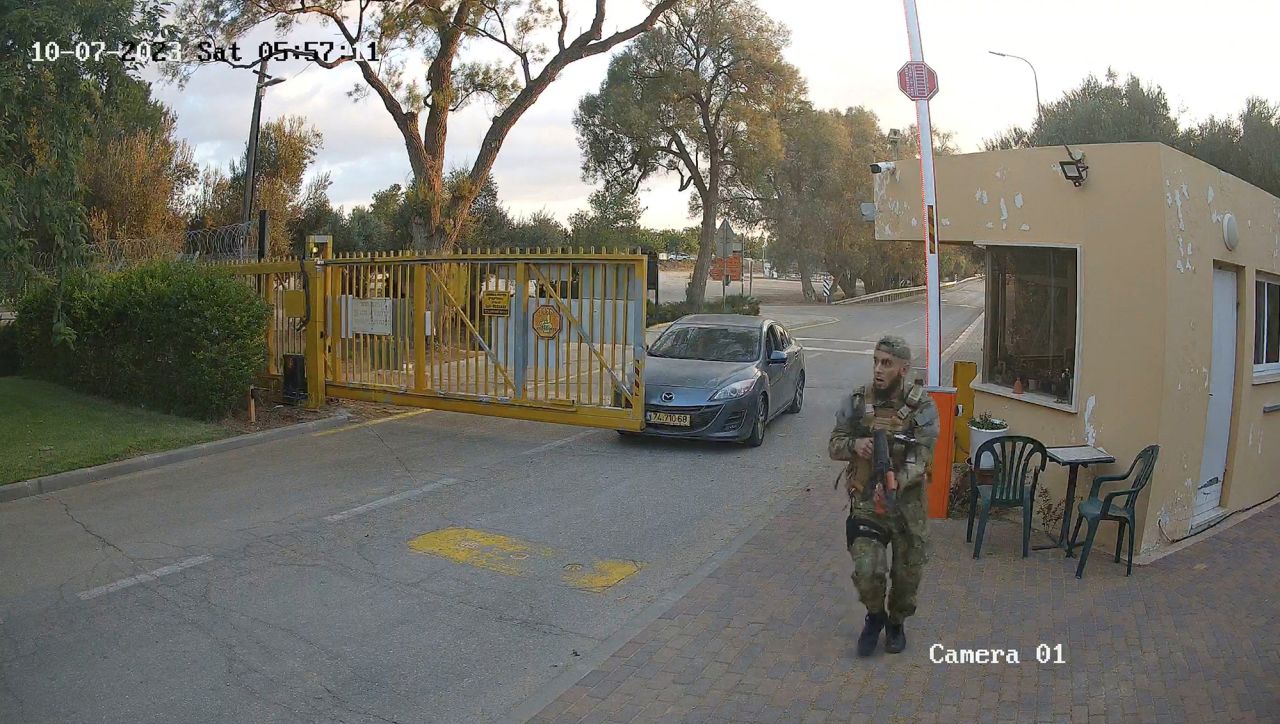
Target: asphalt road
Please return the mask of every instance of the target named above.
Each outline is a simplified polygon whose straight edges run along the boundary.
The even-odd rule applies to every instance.
[[[772,423],[763,448],[624,439],[611,432],[435,412],[241,449],[79,488],[0,505],[0,722],[492,721],[509,712],[683,581],[731,540],[805,485],[830,485],[839,467],[824,452],[839,395],[870,378],[870,352],[878,335],[892,330],[919,347],[924,305],[918,300],[899,304],[774,307],[763,311],[796,322],[823,322],[792,332],[808,348],[806,408]],[[980,312],[981,286],[972,283],[944,293],[943,343],[954,340]]]

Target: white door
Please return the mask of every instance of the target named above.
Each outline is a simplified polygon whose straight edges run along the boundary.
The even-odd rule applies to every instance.
[[[1236,337],[1237,290],[1236,271],[1215,268],[1213,282],[1213,313],[1211,362],[1209,374],[1209,401],[1198,493],[1195,500],[1192,521],[1193,526],[1212,517],[1219,506],[1227,460],[1227,448],[1231,424],[1235,369],[1237,360]]]

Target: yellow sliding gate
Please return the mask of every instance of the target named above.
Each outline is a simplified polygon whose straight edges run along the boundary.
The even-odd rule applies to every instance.
[[[322,258],[237,264],[237,273],[251,277],[275,312],[268,333],[270,360],[265,374],[280,384],[287,366],[304,359],[308,407],[317,407],[328,396],[495,416],[634,431],[643,428],[643,371],[645,360],[646,258],[643,254],[538,252],[491,252],[428,256],[399,253],[330,258],[324,248]]]

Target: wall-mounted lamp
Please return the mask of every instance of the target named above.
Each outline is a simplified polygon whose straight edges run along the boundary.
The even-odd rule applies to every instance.
[[[1077,159],[1071,152],[1070,148],[1064,146],[1067,150],[1067,154],[1071,160],[1067,161],[1061,161],[1060,166],[1064,176],[1067,180],[1072,182],[1075,187],[1080,187],[1086,179],[1088,167],[1084,162],[1085,157],[1083,153]]]

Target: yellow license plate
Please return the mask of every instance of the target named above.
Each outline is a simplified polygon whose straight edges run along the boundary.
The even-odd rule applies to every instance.
[[[657,412],[648,412],[646,418],[647,422],[651,423],[675,426],[690,426],[692,417],[688,414],[681,414]]]

